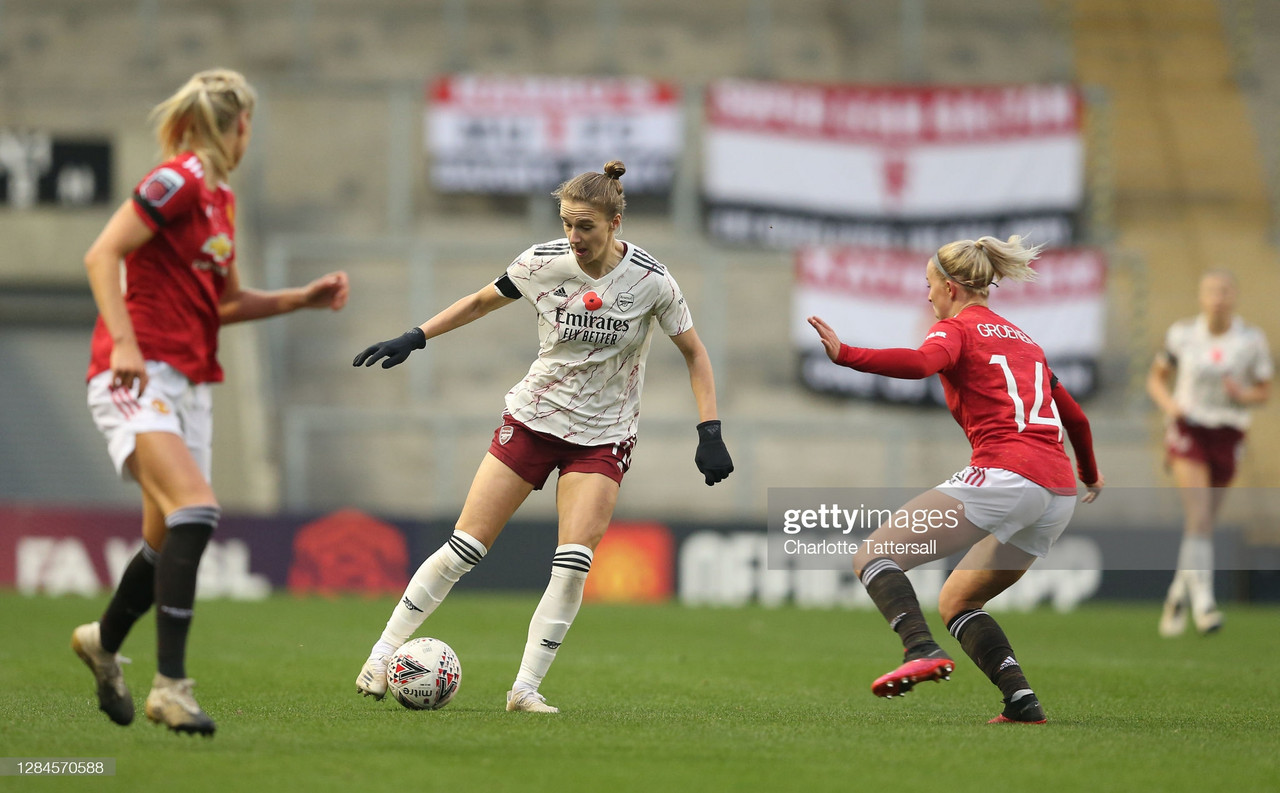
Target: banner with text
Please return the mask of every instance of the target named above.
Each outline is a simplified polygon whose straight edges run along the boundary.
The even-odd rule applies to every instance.
[[[590,601],[653,603],[675,600],[688,606],[793,605],[816,608],[875,608],[852,571],[850,544],[865,541],[874,508],[898,509],[915,492],[770,490],[768,521],[614,521],[596,553],[584,596]],[[396,602],[417,565],[450,537],[453,517],[419,520],[373,516],[350,508],[321,516],[265,516],[225,515],[200,564],[198,597],[259,600],[274,591],[317,596],[361,595]],[[990,608],[1030,608],[1047,601],[1063,611],[1092,598],[1163,598],[1178,555],[1182,519],[1171,491],[1131,492],[1109,487],[1104,498],[1081,509],[1051,554]],[[102,597],[113,588],[140,544],[138,512],[0,503],[0,588],[30,595]],[[499,590],[538,593],[545,588],[558,535],[553,520],[515,521],[477,567],[460,582],[457,591]],[[1280,547],[1273,528],[1262,532],[1225,520],[1214,536],[1220,598],[1280,600]],[[932,563],[909,573],[923,602],[934,602],[949,567]],[[1254,503],[1259,515],[1275,514],[1276,492],[1255,490],[1232,498],[1241,504]],[[1154,515],[1150,505],[1166,505],[1174,508]]]
[[[622,160],[627,168],[624,185],[631,194],[669,192],[684,139],[679,87],[674,83],[641,78],[494,77],[474,75],[441,76],[429,85],[425,127],[433,186],[444,192],[515,194],[546,192],[580,172],[600,171],[607,160]]]
[[[1081,207],[1084,194],[1080,93],[1068,84],[922,88],[802,84],[728,79],[712,83],[707,90],[703,178],[709,231],[725,241],[789,247],[802,244],[854,244],[931,249],[953,239],[1021,234],[1042,243],[1065,244],[1074,238],[1074,215]]]
[[[831,363],[806,318],[815,314],[829,323],[846,345],[877,348],[918,347],[936,320],[927,297],[925,271],[928,254],[902,249],[804,247],[796,253],[791,337],[801,359],[801,380],[807,387],[823,392],[906,402],[944,402],[941,384],[936,376],[923,380],[900,380],[861,372]],[[1042,348],[1053,371],[1076,397],[1088,397],[1096,387],[1097,360],[1104,342],[1106,264],[1101,252],[1093,249],[1050,249],[1032,264],[1039,276],[1032,282],[1005,282],[990,289],[989,306],[1027,334]]]

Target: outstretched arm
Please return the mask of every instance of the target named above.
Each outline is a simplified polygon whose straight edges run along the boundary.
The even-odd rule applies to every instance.
[[[424,348],[427,340],[436,337],[481,318],[496,309],[514,302],[516,298],[509,298],[500,293],[494,284],[490,283],[476,292],[460,299],[428,320],[396,338],[371,345],[356,356],[352,366],[370,366],[383,358],[382,369],[390,368],[403,362],[413,350]]]
[[[837,364],[866,372],[904,379],[923,379],[939,372],[951,362],[951,357],[947,350],[936,344],[930,344],[919,349],[900,348],[876,349],[853,347],[841,343],[834,330],[821,318],[814,316],[808,319],[809,323],[818,333],[828,357]]]
[[[237,269],[233,263],[228,273],[227,282],[219,306],[219,314],[223,324],[255,320],[292,312],[304,308],[329,308],[336,311],[344,307],[349,296],[349,283],[347,274],[342,271],[333,272],[314,280],[305,286],[271,291],[242,288]]]
[[[517,299],[503,296],[492,283],[471,294],[460,299],[425,322],[418,326],[423,332],[425,339],[431,339],[479,319],[496,309],[508,305]]]
[[[1085,504],[1094,501],[1104,485],[1104,480],[1097,468],[1092,442],[1092,436],[1090,424],[1086,415],[1068,391],[1055,377],[1053,381],[1051,393],[1062,423],[1076,456],[1078,473],[1088,492],[1082,499]]]

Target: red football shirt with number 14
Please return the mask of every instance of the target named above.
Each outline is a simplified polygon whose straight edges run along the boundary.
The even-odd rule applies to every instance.
[[[973,448],[970,465],[1011,470],[1046,488],[1069,495],[1076,492],[1075,473],[1063,446],[1063,427],[1051,394],[1051,374],[1042,349],[1017,327],[985,306],[974,305],[933,325],[920,349],[938,348],[946,352],[949,360],[940,373],[948,408],[965,433]]]
[[[228,186],[220,183],[211,189],[205,182],[203,165],[197,156],[188,151],[154,168],[138,185],[132,197],[133,209],[155,236],[125,257],[126,285],[125,300],[143,358],[168,363],[194,383],[221,382],[224,376],[216,357],[220,324],[218,309],[228,273],[234,262],[234,195]],[[94,331],[88,379],[110,368],[111,338],[100,316]]]

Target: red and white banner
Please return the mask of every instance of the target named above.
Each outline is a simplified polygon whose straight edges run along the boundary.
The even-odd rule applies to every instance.
[[[426,145],[431,158],[431,182],[443,192],[524,193],[545,191],[583,171],[600,171],[608,160],[622,160],[628,168],[623,184],[632,193],[669,191],[684,139],[679,87],[676,83],[640,78],[491,77],[475,75],[450,75],[437,78],[428,88],[426,119]]]
[[[863,240],[868,243],[930,248],[959,237],[953,224],[961,222],[997,237],[1020,232],[1040,242],[1062,243],[1045,232],[1070,233],[1069,214],[1079,210],[1084,196],[1080,94],[1067,85],[1020,85],[981,87],[869,87],[724,80],[713,83],[707,91],[703,173],[711,231],[723,239],[791,244]],[[912,224],[948,226],[940,235],[912,236]],[[781,228],[766,229],[758,222],[763,217]]]
[[[802,380],[816,390],[905,401],[943,401],[937,377],[922,381],[895,380],[834,365],[828,359],[806,317],[817,314],[829,323],[847,345],[877,348],[918,347],[936,320],[928,300],[925,270],[929,254],[900,249],[804,247],[797,252],[793,298],[792,339],[802,358]],[[1052,370],[1075,395],[1085,397],[1095,389],[1097,359],[1104,345],[1106,263],[1101,253],[1093,249],[1050,249],[1032,264],[1039,277],[1031,282],[1006,281],[990,289],[989,306],[1029,335],[1044,351]]]

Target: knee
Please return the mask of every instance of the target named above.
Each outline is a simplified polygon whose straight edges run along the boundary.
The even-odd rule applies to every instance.
[[[939,596],[938,604],[939,612],[944,624],[948,624],[957,616],[963,612],[982,608],[986,602],[962,595],[962,593],[947,591],[945,587]]]

